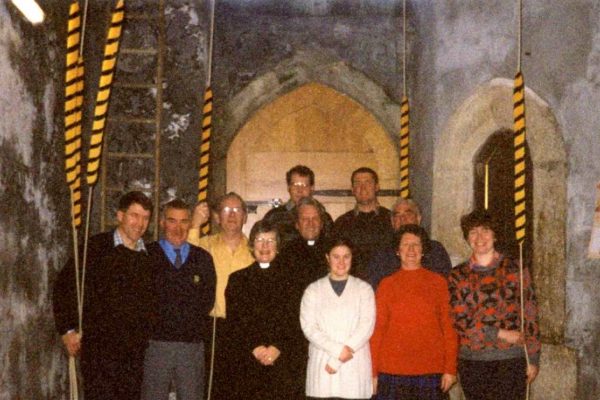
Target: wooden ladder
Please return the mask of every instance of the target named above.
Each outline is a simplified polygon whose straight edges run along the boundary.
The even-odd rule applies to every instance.
[[[161,128],[163,116],[163,92],[165,48],[165,0],[159,0],[136,10],[126,10],[117,69],[113,82],[110,106],[108,116],[101,171],[100,222],[102,232],[115,226],[114,216],[116,215],[118,198],[127,191],[139,190],[149,195],[154,204],[153,217],[147,233],[156,240],[158,236],[158,227],[160,192],[160,150]]]

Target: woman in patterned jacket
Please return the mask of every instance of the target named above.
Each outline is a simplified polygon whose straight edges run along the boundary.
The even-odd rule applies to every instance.
[[[458,372],[463,390],[468,400],[520,400],[525,398],[526,384],[534,380],[538,372],[540,345],[535,295],[528,269],[523,269],[523,307],[524,324],[521,328],[520,273],[519,262],[503,255],[495,249],[497,226],[493,217],[485,211],[474,211],[461,218],[461,227],[465,238],[472,250],[471,258],[454,268],[449,278],[452,314],[460,342]]]

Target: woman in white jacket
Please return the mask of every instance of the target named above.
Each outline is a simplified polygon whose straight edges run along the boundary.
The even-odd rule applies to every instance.
[[[369,284],[349,274],[352,261],[352,245],[348,239],[335,239],[329,244],[326,256],[330,271],[328,275],[310,284],[305,291],[301,302],[300,321],[304,334],[309,341],[309,358],[307,370],[306,395],[310,398],[370,399],[372,394],[371,363],[369,340],[374,328],[375,316],[375,304],[373,290]]]

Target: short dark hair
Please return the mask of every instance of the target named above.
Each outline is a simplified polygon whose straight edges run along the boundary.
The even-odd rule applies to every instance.
[[[464,239],[467,240],[469,233],[473,228],[480,227],[484,227],[489,229],[493,231],[496,236],[498,229],[498,222],[494,215],[487,211],[483,210],[477,209],[468,214],[462,216],[460,222],[461,227],[463,234]]]
[[[372,169],[368,167],[361,167],[352,172],[351,179],[351,184],[354,184],[354,179],[356,174],[363,173],[370,173],[373,178],[376,184],[378,184],[378,176],[376,172]]]
[[[309,177],[309,182],[312,187],[315,183],[315,176],[313,171],[309,167],[302,165],[296,165],[289,170],[286,174],[286,180],[288,187],[292,182],[292,175],[295,174],[305,177]]]
[[[354,254],[356,249],[354,243],[348,238],[343,236],[335,235],[326,241],[325,249],[327,254],[329,254],[333,248],[340,246],[345,246],[349,248],[352,254]]]
[[[183,200],[179,198],[175,198],[166,203],[162,206],[162,214],[163,218],[165,214],[167,210],[172,209],[185,210],[191,213],[189,204],[187,203]]]
[[[247,205],[246,203],[240,195],[235,192],[231,192],[227,193],[219,197],[215,203],[213,209],[217,213],[221,211],[222,205],[224,201],[230,198],[234,198],[240,201],[243,210],[247,215]]]
[[[396,234],[396,249],[399,248],[402,237],[406,234],[412,234],[420,238],[422,249],[423,254],[429,251],[430,245],[430,241],[427,232],[424,228],[419,225],[413,224],[408,224],[400,227],[400,228]]]
[[[305,197],[300,200],[293,209],[294,221],[298,221],[299,215],[299,211],[302,206],[312,206],[316,208],[322,221],[324,225],[327,217],[327,213],[324,206],[317,200],[311,197]]]
[[[152,215],[153,207],[153,203],[143,192],[139,191],[130,191],[122,196],[119,200],[118,205],[118,210],[122,212],[126,212],[133,204],[139,204],[144,210],[149,211]]]
[[[249,246],[252,251],[254,250],[254,242],[257,236],[261,233],[275,232],[276,236],[277,245],[277,249],[279,250],[281,241],[279,232],[277,229],[276,225],[264,219],[263,219],[256,222],[253,226],[250,232],[249,239]]]

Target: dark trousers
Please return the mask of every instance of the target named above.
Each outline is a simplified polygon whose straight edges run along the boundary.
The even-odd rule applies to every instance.
[[[492,361],[479,361],[459,359],[459,364],[458,368],[460,383],[467,400],[521,400],[525,398],[526,388],[526,361],[523,357],[516,359],[512,359]]]
[[[85,352],[85,346],[82,351],[81,368],[84,381],[83,383],[85,400],[135,400],[140,399],[143,370],[144,347],[119,349],[116,345],[115,348],[104,351],[92,351]]]
[[[375,399],[380,400],[448,400],[448,394],[443,392],[440,387],[441,383],[441,374],[434,374],[410,376],[404,375],[393,375],[380,373],[378,377],[377,392]]]
[[[170,384],[173,383],[176,394],[178,400],[200,400],[204,398],[204,374],[205,370],[204,359],[204,343],[155,341],[151,340],[145,354],[144,369],[144,376],[142,388],[142,400],[169,400]]]

